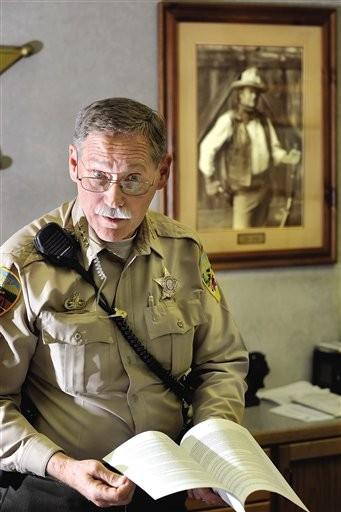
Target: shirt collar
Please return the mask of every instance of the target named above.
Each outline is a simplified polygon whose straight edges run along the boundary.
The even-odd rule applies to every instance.
[[[136,239],[135,248],[135,254],[141,255],[145,255],[150,254],[152,250],[154,251],[162,257],[163,257],[163,253],[157,232],[151,219],[147,211],[147,213],[140,226],[138,232]]]
[[[86,218],[77,198],[74,205],[72,212],[72,218],[76,236],[81,245],[82,254],[85,268],[88,270],[93,260],[104,248],[104,243],[99,239],[94,231],[90,229]]]
[[[101,240],[99,238],[94,231],[88,224],[87,220],[77,198],[72,210],[72,218],[76,236],[81,245],[85,269],[88,270],[93,260],[105,248],[105,243]],[[163,257],[163,253],[157,232],[150,217],[147,213],[137,231],[137,234],[134,243],[133,253],[136,255],[147,255],[154,251]]]

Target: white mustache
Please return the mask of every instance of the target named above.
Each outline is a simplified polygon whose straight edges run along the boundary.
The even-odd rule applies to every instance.
[[[104,204],[104,205],[100,206],[96,208],[95,213],[102,216],[111,218],[116,219],[131,219],[132,215],[128,208],[123,207],[111,208]]]

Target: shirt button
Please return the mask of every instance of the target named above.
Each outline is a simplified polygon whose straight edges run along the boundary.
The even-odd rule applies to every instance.
[[[76,332],[74,335],[74,338],[76,342],[78,342],[82,340],[82,336],[80,332]]]
[[[178,327],[183,328],[184,326],[184,325],[183,321],[179,320],[177,322]]]

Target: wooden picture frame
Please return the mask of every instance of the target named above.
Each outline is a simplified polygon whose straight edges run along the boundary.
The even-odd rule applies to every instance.
[[[335,10],[330,8],[298,7],[279,5],[252,5],[204,4],[163,2],[159,4],[159,88],[160,110],[166,121],[168,132],[168,147],[173,159],[170,178],[163,197],[163,212],[196,229],[211,260],[216,269],[334,263],[336,256],[335,154]],[[259,162],[252,152],[253,136],[247,127],[253,113],[246,120],[240,107],[242,100],[241,91],[253,84],[251,91],[257,90],[258,111],[262,111],[263,143],[268,154],[266,162]],[[267,188],[266,214],[249,214],[250,190],[256,191],[257,208],[263,204],[259,194]],[[237,183],[232,180],[232,148],[237,157],[238,169],[243,169],[239,154],[244,153],[247,171],[239,171]],[[222,125],[221,135],[209,138],[214,141],[225,137],[224,142],[215,143],[215,153],[205,138],[213,129],[218,119]],[[244,142],[237,142],[236,125],[245,131]],[[239,183],[240,174],[253,173],[247,182]],[[291,156],[285,157],[296,148],[296,164]],[[281,160],[277,153],[276,144],[282,151]]]

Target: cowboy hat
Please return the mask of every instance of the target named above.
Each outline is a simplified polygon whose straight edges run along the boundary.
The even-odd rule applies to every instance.
[[[231,84],[231,89],[238,88],[247,87],[251,87],[259,90],[260,91],[265,91],[267,88],[266,84],[262,80],[260,76],[256,67],[252,67],[247,69],[242,73],[240,79],[236,81]]]

